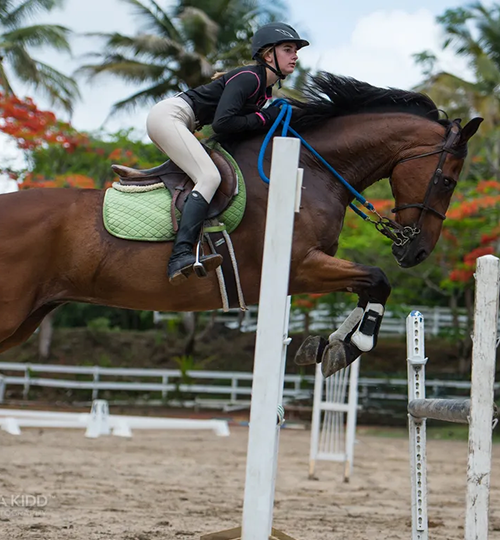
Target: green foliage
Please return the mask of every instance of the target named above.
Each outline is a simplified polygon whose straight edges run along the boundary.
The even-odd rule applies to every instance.
[[[127,330],[148,330],[154,328],[153,316],[153,312],[149,311],[138,311],[79,303],[68,303],[59,308],[55,314],[54,321],[54,326],[59,327],[88,327],[88,321],[109,321],[105,323],[98,322],[97,325],[104,325],[104,331],[107,324],[108,328]]]
[[[118,329],[116,327],[112,327],[109,319],[105,317],[97,317],[99,318],[92,319],[87,322],[87,328],[91,334],[96,334],[105,333],[115,331]]]
[[[182,374],[182,382],[189,382],[190,378],[187,373],[189,371],[193,371],[200,370],[207,367],[210,363],[214,361],[215,357],[212,356],[202,360],[197,360],[191,355],[179,355],[181,356],[176,356],[172,359],[177,365]]]
[[[184,398],[187,399],[187,396],[180,389],[181,384],[189,385],[193,383],[192,377],[187,373],[190,371],[200,370],[206,367],[214,360],[214,357],[210,357],[203,360],[197,360],[191,355],[182,355],[173,357],[173,360],[177,365],[182,374],[176,384],[176,390],[170,397],[174,397],[181,400]]]
[[[88,142],[78,146],[70,154],[63,146],[52,144],[37,148],[31,152],[32,175],[39,175],[45,178],[51,178],[57,175],[81,174],[94,179],[97,187],[102,188],[111,182],[116,178],[110,166],[114,163],[145,169],[156,166],[167,160],[165,156],[154,144],[145,143],[134,137],[133,129],[129,129],[110,134],[99,132],[89,135]]]
[[[110,368],[114,367],[113,363],[109,355],[105,354],[100,354],[98,358],[98,360],[97,364],[99,367]]]

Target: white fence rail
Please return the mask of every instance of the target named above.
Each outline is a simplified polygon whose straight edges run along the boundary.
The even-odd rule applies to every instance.
[[[88,391],[88,401],[99,398],[99,393],[120,391],[148,393],[152,392],[161,393],[161,400],[173,405],[179,403],[186,407],[202,406],[228,410],[246,407],[250,404],[252,373],[242,372],[210,371],[189,371],[183,374],[180,370],[124,368],[107,368],[96,366],[75,366],[0,362],[0,404],[4,401],[6,388],[10,386],[23,386],[23,397],[27,399],[31,388],[59,388],[67,390],[81,390]],[[359,402],[363,409],[376,402],[394,401],[404,403],[407,399],[407,380],[402,378],[365,378],[359,378]],[[312,400],[314,388],[314,376],[285,374],[284,402]],[[467,396],[470,392],[470,381],[427,380],[426,384],[428,397],[446,397]],[[495,383],[495,394],[500,396],[500,383]],[[89,380],[77,380],[76,377],[87,377]],[[148,400],[149,404],[154,404],[154,400]],[[73,377],[61,378],[66,375]],[[20,375],[10,375],[14,372]]]
[[[454,325],[454,313],[448,308],[438,307],[431,308],[423,306],[412,307],[395,312],[389,309],[385,312],[379,335],[387,337],[402,336],[406,334],[406,315],[410,309],[415,309],[421,312],[425,317],[428,329],[427,334],[435,337],[448,330],[452,329]],[[331,308],[321,304],[317,309],[313,309],[308,313],[309,319],[309,331],[314,332],[330,332],[342,324],[352,310],[352,306],[339,310],[336,315],[331,315]],[[239,310],[231,310],[226,313],[218,312],[215,317],[216,322],[224,323],[228,328],[235,329],[239,328],[243,332],[256,332],[258,311],[257,306],[250,306],[248,311],[243,313]],[[289,333],[300,332],[304,330],[305,320],[305,314],[296,309],[291,311]],[[163,320],[178,319],[179,315],[175,313],[154,312],[154,322],[158,323]],[[465,330],[467,323],[467,316],[464,309],[460,309],[457,316],[459,327]]]
[[[189,400],[182,400],[184,405],[210,405],[228,408],[233,405],[246,405],[250,403],[251,389],[253,373],[213,371],[188,371],[183,374],[180,370],[160,369],[117,368],[105,368],[97,366],[68,366],[45,364],[28,364],[0,362],[0,373],[16,371],[22,372],[22,376],[3,376],[0,382],[0,404],[3,400],[6,386],[11,385],[23,386],[23,397],[27,399],[30,388],[35,387],[87,390],[91,391],[91,400],[98,399],[99,391],[118,391],[161,392],[162,400],[175,398],[182,394],[197,394],[196,398]],[[286,375],[285,380],[284,397],[286,401],[306,399],[312,394],[310,390],[300,388],[306,379],[298,375]],[[92,379],[86,381],[70,379],[38,377],[40,373],[63,375],[68,374],[75,376],[85,375]],[[116,378],[157,379],[153,382],[120,380],[109,380],[110,377]],[[200,398],[202,394],[209,395],[206,399]]]

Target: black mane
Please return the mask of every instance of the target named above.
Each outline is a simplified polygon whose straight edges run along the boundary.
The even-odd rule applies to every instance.
[[[289,100],[294,108],[291,125],[298,130],[305,130],[323,123],[328,118],[371,112],[404,112],[425,117],[431,120],[439,121],[439,112],[434,102],[427,96],[420,93],[391,88],[379,88],[352,78],[339,76],[326,72],[321,72],[310,77],[303,90],[305,101]]]

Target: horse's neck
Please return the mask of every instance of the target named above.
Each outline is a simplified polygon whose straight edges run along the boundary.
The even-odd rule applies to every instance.
[[[439,138],[439,124],[418,116],[405,113],[371,113],[352,115],[330,119],[321,126],[299,134],[358,191],[362,191],[380,179],[389,177],[396,163],[418,148],[425,149],[421,144],[423,127],[429,127],[429,133],[436,129],[436,136],[428,139],[426,143],[431,145],[436,143]],[[242,142],[238,142],[232,149],[238,162],[245,163],[248,155],[253,155],[252,163],[256,163],[256,159],[266,134],[260,134]],[[309,167],[321,170],[316,180],[323,178],[327,191],[332,192],[332,175],[325,166],[314,160],[310,160],[310,154],[303,150],[301,160]],[[334,192],[347,194],[335,180]],[[316,184],[317,190],[322,187]]]
[[[412,115],[395,113],[391,114],[378,113],[353,115],[332,119],[319,129],[311,133],[308,142],[358,191],[362,191],[380,179],[389,177],[392,170],[399,159],[406,156],[409,150],[418,146],[417,134],[422,127],[422,123],[431,123],[426,119]]]

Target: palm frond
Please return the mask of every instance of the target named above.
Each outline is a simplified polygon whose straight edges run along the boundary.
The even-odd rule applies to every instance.
[[[3,44],[4,54],[15,74],[20,79],[32,83],[36,81],[37,77],[36,61],[32,58],[26,49],[20,45],[13,43],[15,44],[8,43],[10,44]]]
[[[51,104],[56,105],[61,105],[70,115],[73,111],[73,103],[81,97],[77,82],[71,77],[69,77],[50,66],[40,61],[36,61],[36,65],[38,72],[38,83],[35,84],[35,88],[46,95],[50,100]]]
[[[153,81],[163,77],[167,68],[163,65],[158,65],[142,63],[125,57],[121,55],[109,55],[99,64],[89,64],[81,66],[74,74],[87,76],[90,80],[99,75],[106,74],[120,78],[128,83],[141,83],[145,81]]]
[[[112,34],[96,33],[91,34],[85,34],[105,39],[105,44],[103,48],[106,52],[104,53],[88,53],[83,56],[87,58],[95,58],[104,57],[110,53],[122,55],[129,55],[143,59],[155,60],[156,59],[166,61],[170,58],[184,54],[185,50],[184,45],[166,37],[148,34],[142,34],[132,37],[116,33]]]
[[[192,7],[188,7],[180,14],[179,18],[182,24],[186,38],[193,44],[193,50],[201,53],[205,55],[215,50],[217,42],[219,29],[219,25],[215,22],[202,10]]]
[[[2,63],[0,63],[0,89],[6,94],[10,95],[14,95],[15,94],[13,90],[8,77],[5,71],[4,67]]]
[[[138,106],[151,106],[171,93],[182,91],[178,81],[175,79],[164,80],[154,85],[140,91],[125,99],[114,104],[108,117],[108,118],[120,112],[132,110]]]
[[[146,6],[140,0],[121,0],[124,2],[134,7],[135,12],[140,16],[143,21],[143,26],[145,30],[149,30],[154,33],[165,34],[170,38],[176,41],[182,41],[182,37],[173,23],[165,11],[153,0],[147,0],[151,7]]]
[[[499,66],[495,63],[491,57],[483,53],[476,56],[473,62],[474,64],[476,77],[478,81],[484,83],[491,92],[500,84],[500,73]]]
[[[48,65],[32,58],[24,48],[17,46],[9,49],[6,55],[16,76],[25,83],[49,98],[52,104],[62,105],[64,109],[71,113],[73,109],[73,102],[81,96],[76,81]]]
[[[71,49],[68,39],[68,37],[71,32],[68,28],[57,25],[35,25],[32,26],[20,28],[7,32],[2,35],[2,39],[11,43],[16,44],[22,47],[30,46],[37,47],[48,46],[56,50],[70,53]]]
[[[53,9],[62,5],[64,0],[26,0],[16,7],[14,7],[10,1],[3,11],[0,7],[0,13],[4,12],[1,18],[2,25],[8,28],[16,27],[22,24],[25,20],[42,12],[49,12]]]

